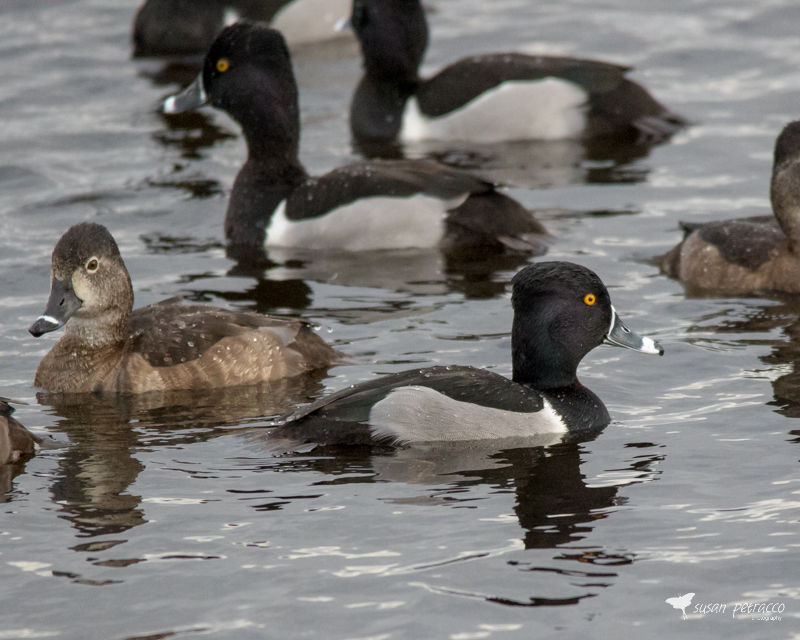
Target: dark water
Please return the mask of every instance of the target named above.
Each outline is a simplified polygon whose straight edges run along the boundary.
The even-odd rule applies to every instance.
[[[270,253],[276,267],[258,274],[239,271],[224,255],[221,222],[228,190],[246,152],[236,124],[214,111],[167,120],[157,112],[158,103],[192,73],[129,61],[135,0],[5,0],[0,6],[0,306],[0,394],[30,402],[16,414],[30,428],[69,445],[34,458],[18,476],[0,475],[0,638],[114,639],[183,637],[364,639],[589,637],[798,638],[800,610],[800,470],[800,376],[800,302],[796,299],[691,299],[647,262],[679,240],[678,221],[767,214],[772,142],[784,123],[800,114],[800,10],[790,1],[639,1],[432,0],[430,68],[476,51],[515,50],[595,56],[637,66],[634,77],[697,124],[648,155],[631,149],[604,153],[565,143],[462,150],[410,149],[411,154],[433,153],[522,185],[509,192],[540,214],[557,237],[547,257],[581,262],[601,274],[629,327],[661,340],[668,354],[660,359],[602,346],[585,359],[580,377],[606,401],[615,421],[594,441],[543,448],[526,443],[444,450],[412,449],[389,455],[270,457],[254,431],[268,416],[375,374],[435,363],[477,365],[510,374],[508,281],[521,264],[448,265],[435,251],[348,257]],[[358,361],[315,379],[205,394],[65,404],[37,397],[31,385],[36,366],[58,335],[34,340],[25,329],[46,303],[51,247],[68,226],[90,218],[110,227],[133,276],[138,306],[178,294],[219,305],[307,317],[325,326],[321,333]],[[348,98],[360,72],[354,44],[348,40],[295,52],[303,115],[302,159],[313,173],[353,160],[346,124]],[[682,616],[664,600],[689,592],[695,604],[727,604],[726,614]],[[783,603],[780,622],[731,616],[735,603]]]

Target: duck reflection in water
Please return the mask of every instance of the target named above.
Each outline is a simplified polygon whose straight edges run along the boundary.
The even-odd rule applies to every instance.
[[[777,407],[776,412],[790,418],[800,418],[800,299],[794,296],[775,294],[776,301],[768,306],[755,300],[742,311],[744,317],[729,309],[701,318],[686,330],[690,340],[700,340],[694,335],[713,333],[715,340],[728,342],[730,334],[746,334],[737,338],[736,345],[769,345],[773,348],[770,354],[758,357],[773,372],[786,372],[776,377],[770,376],[774,399],[770,404]],[[777,330],[783,330],[780,338],[765,338],[764,334]],[[750,339],[745,335],[754,333],[762,335]],[[795,436],[800,436],[800,429],[789,432]]]
[[[598,588],[613,586],[621,568],[635,562],[636,554],[591,544],[592,529],[627,502],[618,485],[593,485],[580,467],[589,454],[585,446],[599,435],[600,431],[546,447],[532,438],[519,441],[417,445],[391,452],[365,448],[339,447],[320,448],[309,454],[282,456],[276,470],[314,472],[325,475],[327,480],[315,478],[313,486],[382,482],[402,483],[421,487],[418,496],[408,497],[408,491],[389,503],[409,507],[479,508],[482,501],[488,500],[487,489],[494,495],[508,493],[515,496],[513,512],[522,530],[520,549],[555,549],[551,563],[537,555],[535,561],[516,555],[506,563],[515,571],[559,573],[569,579],[570,591],[575,591],[575,577],[589,579],[591,587],[578,585],[577,594],[563,598],[535,597],[520,599],[485,595],[485,589],[478,589],[487,600],[514,606],[546,606],[574,604],[583,598],[597,595]],[[615,472],[643,478],[653,476],[654,467],[664,456],[644,452],[640,449],[658,447],[652,443],[629,443],[626,447],[634,448],[637,453],[613,464]],[[258,504],[257,509],[281,509],[279,504]],[[252,432],[244,437],[260,439],[259,435]]]
[[[53,432],[61,431],[71,441],[59,461],[59,469],[51,486],[52,500],[82,536],[95,536],[121,533],[147,521],[141,497],[129,490],[145,467],[139,459],[140,453],[154,447],[190,445],[229,433],[229,429],[265,415],[279,414],[318,394],[322,388],[320,380],[326,375],[319,371],[309,375],[251,386],[226,388],[201,391],[154,392],[140,395],[38,394],[39,403],[48,407],[57,418]]]

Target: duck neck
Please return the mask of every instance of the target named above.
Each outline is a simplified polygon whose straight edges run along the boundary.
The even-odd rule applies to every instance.
[[[576,373],[580,358],[576,359],[576,354],[561,340],[556,340],[551,336],[546,312],[523,314],[516,312],[512,329],[512,380],[539,390],[552,390],[570,387],[579,384]]]
[[[353,135],[360,138],[389,140],[397,137],[401,131],[403,115],[407,101],[414,93],[418,84],[417,77],[396,77],[372,75],[368,73],[362,78],[356,91],[351,105],[350,124]]]
[[[229,200],[224,226],[229,255],[247,260],[262,258],[266,229],[277,206],[308,177],[298,157],[299,125],[295,108],[279,112],[278,117],[263,118],[260,114],[251,114],[242,124],[248,148],[248,158],[236,177]]]

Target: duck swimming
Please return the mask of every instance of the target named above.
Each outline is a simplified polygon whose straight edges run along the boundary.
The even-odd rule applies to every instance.
[[[165,113],[176,113],[208,103],[225,111],[241,125],[248,145],[248,158],[234,182],[224,223],[229,256],[242,260],[256,259],[265,245],[352,251],[439,247],[448,252],[471,251],[542,253],[546,249],[544,228],[521,204],[496,190],[494,185],[465,172],[421,160],[375,161],[350,164],[318,177],[309,177],[298,158],[300,129],[297,87],[287,46],[280,33],[261,24],[240,22],[223,30],[206,57],[203,71],[193,85],[164,102]]]
[[[629,331],[615,312],[607,290],[598,276],[587,268],[567,262],[541,262],[524,267],[513,279],[512,380],[484,369],[460,366],[438,366],[388,375],[344,389],[282,418],[267,439],[276,447],[288,442],[327,445],[374,443],[396,445],[417,442],[478,440],[533,436],[549,433],[562,436],[600,429],[608,424],[611,417],[600,399],[577,380],[577,367],[584,356],[602,342],[646,353],[663,355],[663,349],[651,339]]]
[[[656,258],[656,262],[663,273],[682,282],[693,290],[733,294],[742,294],[763,291],[800,292],[800,120],[786,125],[776,140],[770,192],[774,216],[761,216],[712,222],[703,224],[681,223],[685,233],[683,240],[665,255]]]
[[[114,239],[104,226],[89,221],[72,226],[58,241],[52,255],[51,294],[45,311],[28,329],[35,338],[66,325],[66,333],[42,360],[37,369],[34,384],[47,391],[68,393],[103,392],[132,393],[186,389],[201,389],[250,384],[287,377],[330,366],[344,357],[314,333],[310,325],[301,320],[272,317],[202,305],[183,305],[176,297],[134,310],[131,280]]]
[[[428,44],[428,27],[420,0],[354,0],[351,23],[361,44],[365,72],[352,100],[350,116],[351,129],[355,138],[364,141],[401,139],[408,142],[426,139],[454,140],[488,143],[525,139],[549,140],[567,138],[622,137],[651,144],[665,139],[686,124],[685,120],[658,103],[642,86],[624,77],[630,67],[589,59],[504,53],[475,55],[452,63],[431,78],[421,79],[417,73]]]

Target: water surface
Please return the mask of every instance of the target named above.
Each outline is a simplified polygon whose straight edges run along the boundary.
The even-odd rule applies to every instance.
[[[487,173],[515,185],[508,191],[540,216],[556,236],[547,258],[572,260],[595,270],[609,286],[615,306],[631,328],[659,339],[668,353],[661,359],[603,346],[585,358],[580,378],[604,399],[615,421],[593,441],[542,447],[535,443],[412,449],[390,454],[271,456],[258,435],[269,416],[376,374],[435,364],[471,364],[510,374],[508,282],[524,260],[452,265],[436,252],[401,252],[358,257],[271,252],[272,268],[254,274],[225,258],[221,223],[230,186],[246,152],[237,124],[216,110],[165,119],[157,105],[194,71],[129,60],[135,0],[11,0],[0,5],[0,159],[0,313],[1,394],[29,402],[16,413],[22,423],[65,444],[0,477],[0,638],[124,639],[173,637],[362,639],[587,637],[615,638],[624,633],[661,638],[796,638],[800,613],[798,458],[800,303],[793,298],[689,298],[649,262],[680,239],[678,221],[767,214],[772,144],[784,123],[800,115],[800,10],[789,1],[561,2],[433,0],[427,70],[478,51],[514,50],[599,57],[637,67],[632,76],[696,124],[656,149],[587,149],[569,142],[451,150],[433,146],[408,149]],[[59,335],[33,339],[25,330],[47,302],[50,252],[61,233],[81,219],[104,223],[116,237],[133,279],[138,306],[176,295],[224,306],[310,318],[357,363],[310,379],[213,393],[72,402],[37,395],[31,383],[39,360]],[[313,173],[354,160],[346,124],[349,96],[360,74],[353,40],[295,51],[303,120],[302,159]],[[682,616],[664,600],[693,591],[695,603],[727,603],[728,613]],[[730,616],[734,603],[783,602],[780,622]]]

